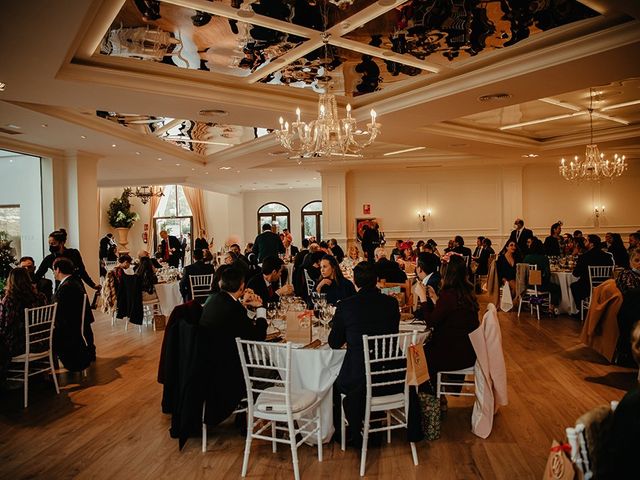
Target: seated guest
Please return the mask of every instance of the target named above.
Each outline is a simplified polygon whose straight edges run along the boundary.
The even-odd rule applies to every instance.
[[[608,252],[612,255],[614,259],[615,265],[624,268],[629,268],[629,254],[624,246],[624,244],[621,235],[618,233],[607,233],[605,236],[605,240]]]
[[[343,260],[345,256],[343,249],[340,246],[335,238],[333,238],[329,240],[328,244],[331,251],[333,255],[336,259],[339,264],[342,263]]]
[[[138,257],[136,261],[134,267],[134,271],[140,263],[140,259],[144,257],[149,258],[152,264],[155,269],[159,269],[163,267],[156,257],[151,257],[148,251],[144,250],[140,250],[138,254]],[[162,258],[161,255],[160,258]]]
[[[454,246],[453,251],[465,257],[466,257],[467,265],[468,267],[470,264],[472,253],[469,248],[464,246],[464,241],[463,237],[458,235],[454,237]]]
[[[400,266],[401,269],[406,270],[406,264],[415,264],[415,258],[413,248],[413,241],[405,241],[401,246],[401,254],[400,258],[397,258],[396,261]]]
[[[573,273],[573,275],[579,279],[570,285],[575,304],[579,308],[582,300],[587,298],[591,295],[590,288],[589,271],[588,266],[613,266],[613,261],[610,255],[603,251],[600,246],[602,242],[599,236],[594,234],[590,234],[584,239],[586,252],[578,257]]]
[[[455,247],[455,243],[453,239],[449,239],[447,247],[443,250],[445,254],[451,252],[449,251],[453,251]]]
[[[573,233],[573,238],[582,238],[583,236],[583,232],[580,230],[575,230]]]
[[[485,238],[484,236],[478,236],[477,239],[477,245],[472,255],[472,259],[476,262],[482,252],[483,246],[483,242]]]
[[[424,251],[424,247],[425,243],[423,240],[418,240],[418,241],[414,250],[414,255],[413,253],[414,258],[417,258],[418,255]]]
[[[425,345],[425,353],[431,379],[435,381],[438,372],[463,369],[473,366],[476,360],[476,355],[468,335],[479,326],[478,312],[479,306],[472,285],[468,280],[467,269],[463,258],[454,255],[450,258],[441,291],[439,296],[431,286],[427,287],[427,296],[426,305],[422,310],[426,324],[434,329],[431,338]]]
[[[391,255],[391,260],[394,261],[402,257],[402,254],[401,247],[404,242],[400,239],[397,239],[395,243],[395,248],[392,250]]]
[[[29,256],[24,257],[20,258],[18,266],[26,269],[28,273],[38,292],[44,294],[48,303],[50,303],[53,295],[53,282],[45,277],[40,278],[37,282],[34,280],[35,276],[36,266],[33,258]]]
[[[53,334],[53,349],[56,356],[60,359],[67,370],[74,371],[81,371],[88,367],[92,360],[95,361],[95,348],[93,344],[93,334],[91,330],[91,324],[88,320],[90,308],[83,310],[85,291],[79,279],[73,275],[75,267],[69,259],[62,257],[55,260],[53,264],[55,278],[60,283],[52,300],[57,303],[55,326]],[[84,317],[84,331],[80,330]]]
[[[223,269],[220,280],[220,292],[211,295],[205,302],[199,324],[201,328],[198,341],[200,345],[198,363],[204,371],[202,380],[206,402],[205,421],[207,425],[216,425],[228,417],[246,395],[244,379],[235,339],[239,338],[247,340],[265,341],[267,328],[266,312],[262,305],[260,298],[253,294],[244,295],[245,287],[242,271],[234,267],[220,267]],[[257,308],[255,318],[251,319],[246,307]]]
[[[261,274],[253,276],[247,283],[247,288],[260,297],[264,306],[272,302],[278,302],[281,296],[293,294],[293,285],[289,284],[280,287],[279,285],[282,269],[284,262],[280,258],[273,256],[269,256],[264,258],[261,269]]]
[[[621,272],[616,279],[616,285],[623,295],[630,290],[636,289],[640,289],[640,247],[639,247],[630,251],[630,266]]]
[[[12,269],[9,273],[4,291],[4,295],[0,303],[0,384],[4,380],[8,365],[12,357],[25,353],[26,333],[24,309],[44,306],[47,302],[45,295],[36,291],[32,282],[29,272],[24,268],[19,267]],[[31,352],[43,351],[32,346],[30,348]],[[48,349],[48,345],[44,345],[44,350]]]
[[[194,249],[193,254],[193,258],[194,262],[184,268],[182,280],[181,278],[179,286],[184,302],[188,301],[192,299],[191,290],[190,277],[193,275],[207,275],[214,274],[215,270],[213,265],[204,262],[204,253],[202,249]]]
[[[572,255],[575,246],[573,237],[570,233],[565,233],[563,236],[561,255]]]
[[[632,472],[637,471],[638,438],[640,438],[640,423],[639,419],[640,405],[640,386],[637,381],[634,386],[628,391],[616,407],[608,439],[602,442],[608,452],[606,464],[610,466],[611,478],[619,479],[632,478]],[[640,323],[636,323],[631,336],[630,347],[635,364],[635,369],[640,362]]]
[[[431,249],[431,253],[433,253],[439,257],[441,257],[441,253],[439,251],[437,247],[437,243],[433,239],[429,239],[428,241],[427,239],[426,246]]]
[[[334,384],[334,416],[339,426],[341,394],[346,395],[344,402],[345,415],[349,425],[349,437],[358,445],[361,441],[360,434],[365,413],[366,383],[362,334],[377,335],[398,333],[400,316],[398,302],[394,297],[383,295],[376,287],[377,276],[373,264],[362,262],[353,269],[354,280],[358,288],[358,293],[338,304],[333,320],[333,325],[328,341],[332,349],[339,349],[346,343],[346,354],[338,376]]]
[[[346,298],[350,297],[356,293],[353,283],[345,278],[335,258],[331,255],[325,255],[320,262],[320,271],[321,277],[317,282],[315,288],[316,292],[326,294],[327,304],[335,305],[340,301]]]
[[[142,289],[142,296],[143,302],[157,299],[157,295],[155,289],[155,285],[158,281],[153,265],[149,257],[142,257],[138,267],[135,272],[136,276],[140,277],[140,282]]]
[[[325,255],[325,253],[321,251],[310,251],[310,253],[306,255],[300,267],[295,270],[294,279],[294,288],[296,295],[306,300],[309,298],[308,288],[305,275],[305,272],[314,285],[320,277],[320,261]],[[315,244],[311,244],[310,248]]]
[[[579,236],[581,237],[574,237],[573,240],[574,247],[572,252],[571,255],[576,256],[580,255],[586,252],[585,241],[586,243],[586,237]]]
[[[390,261],[386,256],[385,248],[379,247],[374,250],[375,265],[375,269],[379,280],[384,280],[391,283],[404,283],[407,279],[407,275],[400,267],[397,262]]]
[[[549,292],[551,296],[551,304],[549,307],[550,311],[555,312],[557,311],[556,306],[559,305],[560,300],[561,290],[559,285],[551,282],[551,275],[549,259],[541,242],[538,238],[534,237],[533,241],[528,254],[524,257],[523,262],[532,265],[537,265],[537,269],[541,271],[542,283],[538,287],[538,291]]]
[[[521,258],[516,241],[509,241],[505,247],[505,249],[497,258],[496,263],[496,267],[500,284],[501,285],[508,284],[511,291],[512,298],[515,298],[516,286],[515,282],[516,276],[516,265],[521,259]]]
[[[440,292],[441,276],[439,272],[440,260],[435,254],[429,253],[423,253],[418,256],[416,267],[416,275],[419,281],[416,285],[419,299],[422,303],[427,301],[427,291],[429,286],[433,288],[436,293]]]
[[[249,259],[246,256],[242,254],[240,246],[236,243],[230,245],[229,250],[235,254],[238,260],[243,262],[248,269],[250,265]]]
[[[616,285],[623,296],[623,302],[618,313],[618,325],[619,335],[616,364],[626,366],[634,366],[630,360],[631,354],[629,347],[630,334],[633,326],[638,320],[640,309],[640,247],[630,251],[630,267],[622,271],[616,279]]]
[[[296,256],[299,252],[299,248],[292,244],[292,239],[291,235],[285,235],[283,239],[283,244],[285,248],[284,257],[289,261],[293,261]]]
[[[347,255],[341,263],[347,268],[353,269],[355,266],[364,260],[360,254],[358,246],[353,243],[348,249]],[[375,257],[375,252],[374,255]]]
[[[476,275],[488,275],[489,264],[489,260],[490,256],[496,254],[492,246],[492,241],[488,238],[485,237],[483,240],[483,246],[477,259],[478,266],[476,270]]]
[[[628,243],[629,243],[628,252],[630,254],[632,249],[633,250],[639,247],[640,247],[640,233],[635,232],[637,233],[633,233],[629,234]]]
[[[253,242],[249,242],[246,246],[244,252],[245,257],[247,257],[252,253],[253,247]]]
[[[118,302],[118,292],[123,282],[122,277],[131,266],[132,259],[129,255],[124,254],[119,257],[117,265],[107,273],[103,287],[101,291],[102,301],[102,310],[104,313],[111,314],[116,310]]]
[[[544,249],[544,253],[548,256],[560,256],[562,252],[562,241],[561,232],[562,226],[559,222],[555,222],[550,228],[550,235],[545,239],[543,247]]]
[[[298,251],[298,252],[294,257],[293,261],[294,265],[294,269],[298,267],[302,264],[303,261],[305,256],[309,253],[309,244],[310,244],[308,239],[303,239],[301,243],[302,245],[302,249]]]
[[[333,253],[329,247],[329,246],[328,242],[322,241],[318,244],[319,246],[319,250],[325,253],[325,254],[332,255],[333,257]]]

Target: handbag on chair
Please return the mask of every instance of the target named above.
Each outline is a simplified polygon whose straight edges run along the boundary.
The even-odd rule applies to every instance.
[[[436,440],[440,438],[441,412],[440,400],[434,395],[429,393],[419,392],[417,394],[421,412],[421,417],[422,429],[426,440]]]

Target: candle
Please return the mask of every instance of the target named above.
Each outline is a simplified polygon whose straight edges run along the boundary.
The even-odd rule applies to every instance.
[[[372,124],[376,125],[375,124],[376,118],[377,114],[376,114],[375,110],[371,109],[371,112],[370,110]]]
[[[349,104],[347,104],[346,108],[347,114],[347,118],[351,119],[351,105]]]
[[[282,115],[280,118],[279,116],[279,123],[281,127],[281,129],[282,129],[284,122]]]
[[[297,120],[298,124],[300,121],[300,117],[301,113],[300,108],[296,108],[296,112]]]

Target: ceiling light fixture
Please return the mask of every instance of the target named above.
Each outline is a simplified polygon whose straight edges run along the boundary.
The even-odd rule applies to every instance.
[[[290,124],[281,117],[279,119],[280,129],[276,129],[274,132],[281,145],[291,153],[292,158],[300,158],[325,157],[333,155],[345,156],[346,154],[359,155],[362,150],[374,142],[381,129],[381,124],[376,122],[377,115],[374,109],[370,110],[371,122],[367,124],[367,130],[361,134],[357,134],[357,122],[351,115],[351,104],[346,104],[346,118],[339,118],[337,104],[335,96],[329,92],[332,83],[328,74],[332,60],[328,45],[330,34],[326,32],[328,21],[328,8],[329,2],[326,0],[322,3],[321,10],[323,21],[323,31],[321,36],[324,50],[323,71],[323,79],[319,84],[323,89],[324,93],[320,94],[318,101],[318,111],[317,118],[308,123],[301,121],[301,109],[296,107],[296,120]]]
[[[425,149],[427,147],[422,146],[420,147],[416,147],[395,151],[389,152],[382,154],[385,156],[389,156],[416,151]]]
[[[82,139],[86,139],[87,138],[86,135],[81,135],[80,138]]]
[[[535,158],[539,156],[538,154],[531,153],[529,154],[523,154],[522,157],[525,158]]]
[[[223,167],[219,167],[219,170],[229,170],[233,167],[225,166],[221,166]]]
[[[478,97],[478,100],[482,102],[499,101],[506,100],[510,98],[511,98],[511,94],[507,93],[494,93],[496,94],[491,94],[485,95]]]
[[[117,145],[116,144],[112,144],[111,147],[115,148]]]
[[[513,124],[507,125],[500,127],[500,130],[505,130],[538,124],[567,118],[584,115],[590,113],[587,111],[580,111],[574,113],[557,115],[529,121]]]
[[[135,188],[135,193],[131,187],[124,188],[123,195],[126,195],[128,197],[135,197],[140,198],[141,203],[144,204],[148,203],[149,199],[153,197],[160,197],[164,196],[162,187],[150,186],[141,186]]]
[[[582,180],[593,181],[600,181],[604,179],[612,179],[623,174],[627,166],[624,155],[620,156],[615,153],[612,161],[605,159],[605,154],[599,152],[598,146],[593,142],[593,100],[594,94],[593,89],[590,89],[590,103],[588,111],[590,120],[590,143],[586,146],[585,157],[583,161],[576,155],[573,160],[567,166],[563,157],[560,164],[559,171],[563,178],[570,181],[578,181]]]

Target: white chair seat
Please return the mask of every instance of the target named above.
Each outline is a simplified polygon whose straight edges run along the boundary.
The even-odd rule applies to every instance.
[[[30,353],[29,356],[29,361],[40,360],[38,359],[48,358],[49,354],[48,350],[47,352],[37,353]],[[12,357],[11,360],[13,362],[24,362],[28,359],[26,354],[22,354]]]
[[[475,365],[464,369],[453,371],[442,371],[438,373],[445,374],[449,374],[453,375],[458,374],[463,375],[461,374],[467,375],[474,374],[475,372]]]
[[[284,393],[284,388],[280,387],[270,387],[258,396],[255,406],[258,411],[266,413],[286,413],[285,396],[273,392]],[[303,390],[303,391],[291,393],[291,407],[293,414],[302,411],[308,408],[316,402],[317,396],[314,392]]]
[[[371,402],[372,410],[375,410],[375,407],[384,407],[385,409],[394,408],[395,403],[399,406],[395,408],[399,408],[404,405],[404,393],[398,393],[390,395],[382,396],[378,396],[372,397]]]

